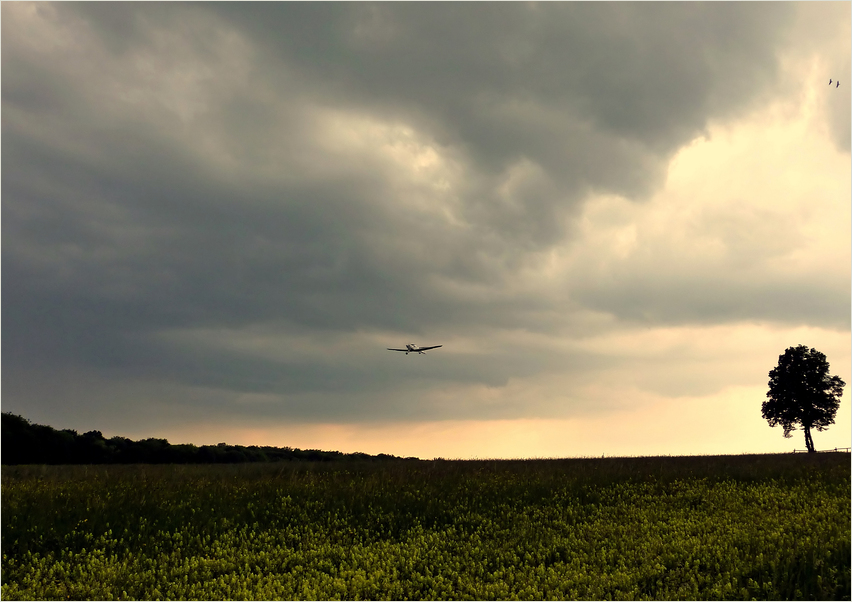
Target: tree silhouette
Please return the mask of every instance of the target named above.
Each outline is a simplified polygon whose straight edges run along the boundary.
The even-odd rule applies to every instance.
[[[196,446],[192,444],[171,444],[165,439],[150,438],[138,441],[116,436],[107,440],[100,431],[92,430],[81,435],[72,429],[57,430],[50,426],[35,424],[24,418],[7,412],[2,412],[2,425],[2,464],[122,464],[141,463],[164,464],[275,462],[284,461],[360,461],[417,460],[417,458],[401,458],[385,454],[374,456],[361,453],[344,454],[337,451],[303,450],[288,447],[254,446],[247,447],[227,444]]]
[[[762,414],[771,427],[782,425],[785,438],[789,438],[797,423],[803,428],[808,452],[815,452],[811,431],[812,427],[821,432],[833,423],[845,383],[838,377],[829,375],[829,365],[825,355],[816,350],[803,345],[786,349],[785,353],[779,357],[778,365],[769,372],[769,390],[767,394],[768,400],[762,403]]]

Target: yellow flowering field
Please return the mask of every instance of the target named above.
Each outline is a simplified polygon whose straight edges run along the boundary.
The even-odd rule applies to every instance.
[[[395,461],[364,463],[287,463],[220,465],[7,466],[2,468],[2,595],[3,599],[606,599],[850,599],[850,455],[845,453],[820,454],[495,461]]]

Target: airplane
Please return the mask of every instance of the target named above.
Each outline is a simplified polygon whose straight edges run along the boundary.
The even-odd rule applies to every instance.
[[[399,351],[405,352],[406,354],[413,353],[425,354],[425,351],[428,350],[438,348],[443,346],[441,345],[426,347],[419,347],[412,343],[405,345],[406,349],[387,348],[388,350]]]

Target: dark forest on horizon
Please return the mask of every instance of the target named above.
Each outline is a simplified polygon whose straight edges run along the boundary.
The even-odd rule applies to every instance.
[[[3,412],[2,417],[2,464],[7,465],[30,464],[202,464],[301,461],[323,462],[330,461],[361,461],[414,460],[418,458],[402,458],[388,454],[344,453],[336,451],[304,450],[286,447],[229,445],[222,442],[216,445],[172,444],[165,438],[149,438],[136,441],[118,436],[107,439],[97,429],[82,434],[70,429],[58,430],[50,426],[37,424],[9,412]]]

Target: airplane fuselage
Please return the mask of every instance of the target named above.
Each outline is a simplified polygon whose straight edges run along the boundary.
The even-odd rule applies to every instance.
[[[443,346],[441,345],[425,347],[419,347],[415,344],[411,343],[410,344],[406,344],[404,349],[396,348],[388,348],[388,350],[401,351],[407,355],[411,353],[425,354],[426,350],[434,349]]]

